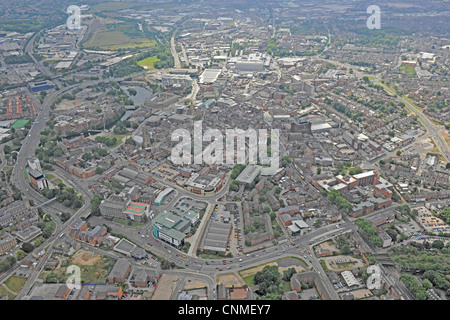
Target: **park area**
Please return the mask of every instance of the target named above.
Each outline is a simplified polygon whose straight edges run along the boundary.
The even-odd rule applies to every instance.
[[[154,63],[158,61],[161,61],[156,57],[158,56],[153,56],[146,58],[137,62],[138,65],[143,67],[146,69],[152,70],[156,68],[154,68]]]
[[[69,276],[66,272],[68,266],[73,265],[80,267],[81,273],[81,283],[105,283],[110,272],[114,266],[115,260],[107,257],[84,249],[80,249],[71,257],[65,257],[53,254],[51,258],[54,259],[59,259],[59,261],[54,268],[44,267],[44,270],[39,277],[47,283],[64,283]]]
[[[28,279],[24,277],[12,276],[11,276],[2,284],[0,284],[0,298],[6,296],[8,300],[13,300],[20,292]]]
[[[239,271],[238,273],[247,286],[252,287],[258,286],[258,289],[255,293],[263,299],[270,300],[279,300],[284,293],[292,290],[290,284],[290,279],[293,274],[307,271],[307,265],[303,260],[293,257],[287,257],[254,267]]]
[[[400,66],[400,70],[401,70],[409,76],[414,76],[416,75],[415,66],[413,65],[408,64],[404,64]]]

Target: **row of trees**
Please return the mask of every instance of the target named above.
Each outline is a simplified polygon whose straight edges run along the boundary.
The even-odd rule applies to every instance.
[[[104,200],[104,199],[103,195],[99,194],[95,194],[91,200],[90,203],[91,208],[91,212],[93,216],[98,216],[100,215],[100,211],[99,206],[102,200]]]
[[[423,274],[422,276],[423,280],[422,285],[428,289],[434,286],[439,289],[444,290],[449,297],[450,295],[450,265],[447,263],[450,255],[450,244],[444,245],[443,241],[437,240],[432,243],[426,242],[422,243],[414,242],[409,246],[394,247],[391,252],[394,260],[403,270],[410,271],[415,271]],[[412,285],[411,291],[415,290],[417,286]]]
[[[341,211],[347,214],[351,211],[353,207],[352,203],[347,200],[344,198],[342,196],[338,190],[331,190],[328,194],[327,199],[337,206]]]
[[[382,247],[382,240],[374,226],[369,222],[361,218],[360,218],[355,221],[355,223],[359,228],[362,232],[368,239],[371,244],[380,247]]]
[[[18,56],[12,56],[14,55],[4,57],[4,59],[5,63],[10,64],[18,64],[29,63],[33,61],[29,55],[27,53],[26,55]]]
[[[9,270],[16,262],[16,258],[12,256],[8,256],[7,258],[0,262],[0,272],[5,272]]]
[[[51,199],[55,197],[57,197],[57,201],[67,207],[71,208],[75,210],[81,208],[83,204],[82,200],[80,199],[73,188],[62,188],[64,189],[58,188],[59,189],[54,188],[56,189],[44,189],[41,191],[44,196],[49,199]]]
[[[102,130],[104,126],[107,129],[109,129],[117,123],[124,115],[126,111],[124,108],[123,110],[117,113],[112,117],[105,120],[105,124],[100,124],[96,126],[95,126],[91,129],[98,130]]]
[[[409,274],[401,274],[400,279],[405,285],[409,291],[414,294],[415,298],[418,300],[427,300],[428,298],[427,288],[428,284],[422,285],[411,275]]]
[[[348,107],[341,103],[330,99],[331,98],[325,97],[325,102],[337,111],[344,114],[349,118],[353,120],[353,121],[362,122],[365,120],[364,113],[360,111],[354,111],[349,107]]]
[[[109,147],[112,147],[116,145],[118,141],[117,137],[113,136],[106,137],[104,136],[99,136],[95,138],[95,141],[102,143]]]

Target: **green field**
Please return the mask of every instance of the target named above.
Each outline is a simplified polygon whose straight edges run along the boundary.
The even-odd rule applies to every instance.
[[[83,45],[84,48],[90,48],[94,49],[98,48],[102,50],[115,50],[127,48],[142,48],[151,47],[155,45],[156,41],[145,38],[132,38],[121,31],[100,31],[90,36],[89,38]]]
[[[102,3],[97,5],[93,5],[91,9],[93,13],[100,12],[110,12],[125,9],[131,8],[138,5],[143,5],[139,3],[134,3],[114,2],[105,2],[107,3]]]
[[[18,120],[10,127],[16,129],[21,129],[21,128],[25,127],[25,125],[30,121],[28,120]]]
[[[254,286],[253,280],[256,274],[257,273],[244,277],[242,277],[242,278],[249,288],[250,287]]]
[[[132,2],[105,2],[91,7],[91,11],[94,13],[101,12],[113,12],[125,9],[134,8],[137,10],[140,9],[148,9],[165,8],[169,8],[173,7],[177,5],[177,3],[154,3]]]
[[[400,66],[400,70],[401,70],[409,76],[415,76],[416,74],[415,67],[414,65],[404,64]]]
[[[48,180],[50,180],[56,177],[52,174],[47,174],[45,175],[47,179]]]
[[[14,276],[11,276],[5,283],[5,284],[10,290],[14,292],[19,293],[26,282],[27,280],[27,278]]]
[[[156,57],[158,56],[153,56],[145,59],[141,60],[137,62],[138,65],[151,70],[154,69],[154,63],[158,61],[161,61]]]
[[[2,286],[4,285],[0,285],[0,297],[4,297],[6,295],[8,300],[14,300],[14,299],[16,296],[11,293],[5,288]]]
[[[128,226],[129,222],[130,221],[131,221],[131,226],[136,227],[141,226],[142,224],[129,220],[115,219],[113,219],[113,222],[123,225]]]

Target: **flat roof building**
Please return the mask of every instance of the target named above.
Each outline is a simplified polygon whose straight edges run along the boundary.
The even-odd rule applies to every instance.
[[[44,81],[32,83],[28,83],[28,85],[29,89],[33,92],[38,92],[53,89],[55,88],[55,86],[53,82],[46,80]]]
[[[359,284],[355,277],[351,271],[343,271],[341,274],[341,275],[346,283],[348,287],[356,286],[360,285]]]
[[[261,166],[252,164],[249,164],[239,175],[236,179],[236,181],[248,184],[251,184],[258,175],[260,174],[261,170]]]

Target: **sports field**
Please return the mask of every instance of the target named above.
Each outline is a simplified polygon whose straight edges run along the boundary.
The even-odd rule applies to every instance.
[[[11,127],[15,129],[20,129],[24,127],[25,127],[25,126],[29,121],[30,120],[23,119],[21,120],[17,120]]]

